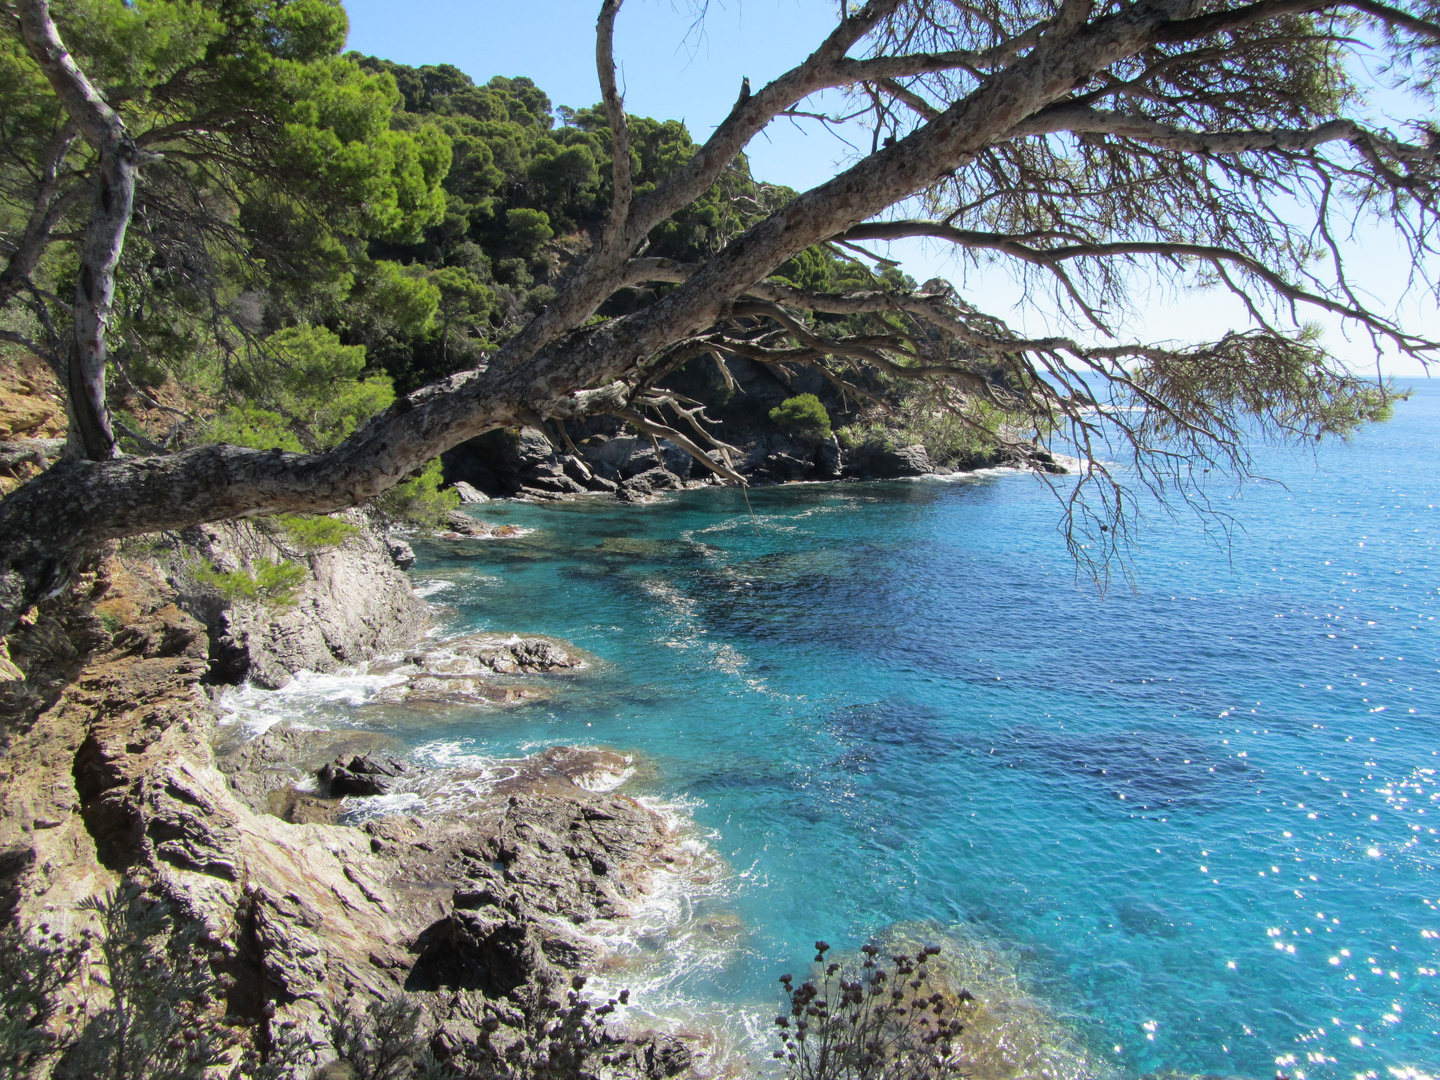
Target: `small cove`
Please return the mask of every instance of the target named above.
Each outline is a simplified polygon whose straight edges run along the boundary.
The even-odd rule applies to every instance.
[[[559,744],[605,745],[635,754],[640,767],[625,791],[680,809],[731,870],[707,888],[664,898],[672,911],[638,942],[651,1003],[749,1017],[762,1046],[779,972],[802,969],[816,937],[847,948],[895,924],[919,924],[1025,984],[1048,1016],[1083,1044],[1056,1072],[1084,1067],[1130,1077],[1162,1069],[1267,1077],[1435,1076],[1440,1070],[1440,477],[1440,388],[1429,382],[1387,423],[1313,457],[1274,452],[1263,470],[1288,486],[1250,486],[1230,508],[1244,528],[1227,551],[1189,520],[1151,515],[1136,550],[1136,588],[1101,594],[1076,576],[1055,528],[1057,503],[1033,477],[1004,471],[945,482],[797,485],[750,492],[700,489],[643,508],[599,501],[482,506],[485,520],[534,530],[509,540],[418,542],[414,581],[452,611],[443,628],[557,635],[598,658],[591,672],[554,682],[550,698],[508,710],[406,709],[368,704],[377,677],[311,677],[278,694],[247,692],[246,707],[262,715],[387,728],[429,764],[493,759]]]

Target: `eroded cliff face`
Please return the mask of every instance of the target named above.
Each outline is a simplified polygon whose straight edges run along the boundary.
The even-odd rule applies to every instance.
[[[406,576],[396,565],[385,537],[360,510],[331,515],[355,530],[341,545],[309,551],[270,523],[235,521],[193,527],[178,536],[157,538],[152,555],[177,593],[177,603],[205,624],[212,644],[212,681],[232,683],[248,680],[263,688],[279,688],[298,670],[329,672],[409,645],[423,635],[430,622],[426,605],[414,596]],[[233,598],[197,577],[197,571],[208,569],[223,572],[251,569],[266,561],[300,566],[305,575],[291,603],[284,605]]]
[[[623,795],[597,794],[578,785],[611,766],[592,751],[557,750],[514,765],[502,784],[475,785],[443,813],[378,817],[359,826],[337,825],[335,791],[303,796],[329,812],[297,813],[293,782],[321,761],[367,749],[355,733],[273,732],[255,743],[231,738],[223,772],[215,756],[216,714],[204,683],[213,675],[212,645],[201,620],[181,609],[163,559],[106,557],[68,595],[42,605],[9,641],[11,668],[0,674],[0,709],[8,741],[0,761],[0,910],[27,929],[43,924],[72,933],[86,921],[80,902],[127,881],[142,885],[201,932],[237,1044],[268,1045],[281,1029],[311,1044],[311,1062],[327,1060],[332,1021],[343,1012],[407,991],[426,1007],[425,1029],[434,1049],[459,1061],[483,1061],[525,1043],[523,1001],[561,993],[573,973],[589,969],[601,954],[586,926],[624,918],[686,855],[665,818]],[[324,661],[337,663],[400,632],[361,620],[314,629],[304,622],[228,613],[223,626],[256,658],[321,654],[281,650],[275,643],[322,649]],[[672,1075],[690,1067],[691,1052],[653,1032],[632,1033],[625,1052],[631,1075]],[[325,589],[365,588],[365,574],[341,558],[318,560],[310,611],[322,621]],[[224,537],[213,537],[210,558],[223,551]]]

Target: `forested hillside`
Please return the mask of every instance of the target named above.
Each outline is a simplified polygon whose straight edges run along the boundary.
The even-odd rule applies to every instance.
[[[329,449],[400,396],[452,373],[474,368],[548,305],[572,260],[587,253],[612,201],[610,130],[602,107],[557,107],[530,78],[496,76],[481,85],[452,65],[409,67],[355,53],[335,54],[346,25],[337,7],[318,2],[285,6],[292,40],[276,51],[260,48],[260,30],[239,20],[209,22],[167,7],[148,8],[139,28],[103,6],[73,9],[64,28],[104,79],[111,102],[132,109],[153,157],[119,265],[109,341],[114,374],[108,391],[122,446],[134,454],[212,441],[293,451]],[[754,178],[742,153],[699,199],[652,230],[646,256],[692,264],[712,255],[796,193]],[[0,75],[0,100],[6,104],[2,213],[7,231],[22,231],[33,161],[44,157],[55,106],[36,90],[34,71],[12,50]],[[59,243],[42,252],[32,277],[41,286],[4,312],[8,338],[45,343],[74,284],[75,254]],[[683,122],[629,117],[634,193],[641,197],[689,161],[697,148]],[[788,261],[773,278],[815,292],[914,284],[890,266],[871,267],[818,246]],[[438,505],[439,464],[433,462],[424,475],[388,497],[394,508],[423,517]],[[639,309],[673,286],[650,284],[616,293],[593,317],[598,321]],[[219,116],[231,127],[223,141],[207,129]],[[72,134],[64,154],[84,156]],[[856,319],[821,315],[839,326]]]

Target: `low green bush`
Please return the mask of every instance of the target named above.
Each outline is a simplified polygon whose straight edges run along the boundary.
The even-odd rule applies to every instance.
[[[344,520],[323,515],[282,514],[271,518],[288,540],[306,552],[313,552],[341,545],[359,533],[359,528]]]
[[[433,529],[441,527],[447,514],[460,506],[460,496],[452,489],[440,490],[443,479],[441,462],[435,458],[422,472],[392,488],[375,499],[374,506],[388,519]]]
[[[306,575],[305,568],[291,562],[258,558],[249,570],[242,568],[227,572],[211,568],[200,568],[193,573],[196,579],[215,588],[230,602],[241,600],[261,603],[269,607],[289,607],[294,605],[300,587]]]
[[[865,445],[875,445],[888,449],[896,449],[900,444],[896,432],[878,423],[854,423],[839,428],[835,433],[839,445],[846,450],[855,450]]]
[[[769,412],[772,421],[805,437],[821,440],[829,437],[832,433],[830,417],[822,402],[813,394],[806,393],[787,399]]]

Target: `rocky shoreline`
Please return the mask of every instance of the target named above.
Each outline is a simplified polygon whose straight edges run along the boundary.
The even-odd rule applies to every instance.
[[[246,677],[259,686],[281,686],[300,669],[329,670],[391,654],[380,667],[396,678],[396,700],[504,704],[526,700],[538,679],[577,675],[592,661],[555,639],[476,635],[446,640],[427,638],[428,614],[397,568],[384,535],[354,514],[355,535],[333,550],[304,555],[248,524],[209,527],[105,556],[64,596],[43,604],[10,640],[0,699],[8,742],[0,762],[0,917],[74,933],[88,921],[81,903],[125,883],[137,883],[200,932],[236,1045],[272,1046],[279,1037],[305,1045],[310,1065],[331,1059],[334,1021],[403,992],[422,1006],[425,1037],[434,1053],[478,1066],[524,1052],[536,1001],[555,1002],[605,955],[596,926],[624,925],[659,879],[689,872],[696,856],[670,818],[615,790],[634,770],[627,754],[562,746],[482,770],[426,770],[404,760],[384,735],[364,730],[322,732],[278,726],[253,739],[218,722],[215,688]],[[302,559],[307,572],[292,606],[280,608],[220,598],[187,568],[202,559],[223,567],[281,555]],[[610,1023],[615,1076],[698,1076],[706,1038]],[[346,813],[403,791],[416,812]]]
[[[505,497],[556,502],[584,495],[611,496],[628,502],[645,501],[661,493],[720,483],[718,476],[672,441],[637,436],[601,419],[586,422],[568,444],[557,446],[545,432],[533,427],[497,430],[473,439],[442,455],[446,477],[467,503]],[[742,429],[730,466],[753,484],[811,481],[906,479],[930,475],[949,475],[1005,465],[1053,473],[1066,473],[1066,467],[1044,448],[994,449],[937,462],[924,444],[897,444],[875,440],[844,448],[833,433],[822,438],[810,438],[770,426]]]
[[[502,709],[541,700],[565,679],[582,677],[597,661],[559,639],[486,633],[441,637],[403,570],[415,560],[409,546],[358,511],[334,516],[350,529],[342,542],[314,551],[266,523],[223,523],[129,542],[97,559],[65,594],[35,608],[0,655],[0,921],[73,933],[91,921],[82,906],[122,885],[137,885],[199,934],[235,1051],[299,1045],[304,1074],[334,1058],[336,1022],[401,994],[420,1007],[422,1036],[433,1053],[480,1071],[535,1051],[534,1024],[560,1006],[573,981],[620,962],[606,951],[656,891],[713,880],[719,860],[698,851],[681,822],[623,792],[638,766],[632,755],[605,748],[551,747],[525,758],[460,768],[424,768],[380,729],[313,730],[281,722],[260,733],[223,720],[225,687],[283,688],[297,673],[364,669],[385,682],[374,698],[378,707]],[[663,1025],[659,1031],[621,1013],[606,1024],[607,1077],[717,1076],[716,1033]],[[226,593],[216,576],[283,560],[304,570],[284,604]],[[506,536],[457,511],[444,537]],[[646,498],[645,470],[627,477],[617,465],[619,497]]]

